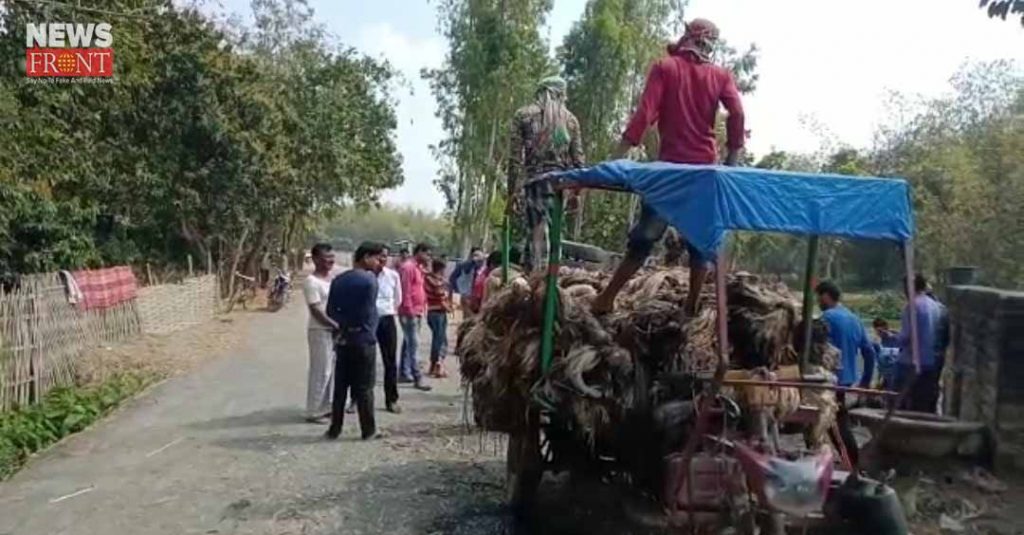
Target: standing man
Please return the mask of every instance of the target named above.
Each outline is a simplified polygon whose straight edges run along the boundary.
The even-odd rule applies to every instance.
[[[899,337],[900,351],[899,364],[897,368],[897,386],[901,392],[914,377],[914,366],[911,348],[910,315],[912,309],[916,315],[920,356],[920,372],[913,384],[903,408],[915,411],[936,413],[939,391],[938,383],[944,361],[944,354],[949,342],[948,318],[945,312],[945,307],[928,294],[928,281],[922,274],[917,274],[914,279],[915,299],[903,311]]]
[[[678,43],[669,47],[667,56],[657,61],[651,68],[637,109],[627,126],[615,155],[619,159],[632,147],[640,144],[647,128],[657,122],[660,136],[659,160],[687,164],[715,164],[718,158],[714,127],[719,104],[727,109],[727,153],[725,165],[736,165],[744,143],[744,115],[738,90],[731,72],[712,63],[712,57],[719,35],[718,28],[706,19],[695,19],[686,25],[685,33]],[[608,285],[594,301],[593,310],[598,314],[613,310],[615,298],[623,286],[642,265],[669,225],[644,204],[637,224],[629,232],[627,253]],[[690,277],[686,311],[692,315],[697,311],[701,292],[708,270],[708,260],[688,243]]]
[[[384,373],[384,386],[386,406],[387,411],[398,415],[401,411],[398,403],[399,395],[397,385],[397,339],[397,324],[396,317],[398,309],[402,302],[402,288],[398,273],[386,265],[386,260],[388,256],[388,250],[385,246],[382,256],[383,260],[377,275],[378,289],[376,304],[379,317],[378,327],[376,332]]]
[[[378,318],[376,303],[378,289],[376,276],[383,259],[384,245],[372,242],[364,242],[356,250],[353,261],[353,268],[335,278],[331,284],[327,305],[327,314],[338,326],[335,350],[336,354],[335,377],[330,426],[326,434],[327,439],[337,439],[342,430],[346,397],[349,393],[358,407],[361,435],[364,440],[380,437],[375,427],[373,389],[375,379],[376,333]]]
[[[322,423],[325,418],[330,415],[334,372],[334,339],[333,332],[338,329],[338,324],[326,314],[326,309],[331,283],[331,271],[335,262],[335,256],[330,244],[318,243],[311,248],[311,255],[315,270],[303,282],[303,294],[309,310],[309,316],[307,324],[307,336],[309,351],[309,363],[306,408],[306,420],[311,423]]]
[[[450,297],[451,293],[444,276],[446,265],[444,261],[435,259],[432,263],[431,272],[426,275],[425,281],[427,304],[427,322],[431,332],[430,357],[430,367],[429,376],[436,378],[444,378],[448,376],[444,366],[444,361],[447,351],[447,336],[448,316],[451,311]]]
[[[412,256],[406,259],[399,267],[399,273],[401,284],[402,301],[398,311],[403,337],[401,356],[401,380],[414,383],[415,388],[422,391],[428,391],[432,388],[424,383],[417,359],[418,336],[426,310],[425,270],[431,263],[431,249],[429,245],[421,243],[415,246]]]
[[[840,386],[858,385],[868,389],[873,375],[876,356],[874,346],[868,336],[861,320],[841,303],[841,291],[837,285],[829,281],[823,281],[815,288],[822,313],[822,319],[828,326],[830,343],[840,350],[841,354],[838,382]],[[837,392],[836,396],[839,407],[837,422],[842,440],[852,463],[856,466],[859,456],[859,449],[852,431],[845,398],[845,392]],[[858,352],[863,359],[863,373],[858,382]]]
[[[458,294],[460,297],[460,305],[464,308],[468,308],[472,311],[473,306],[471,302],[473,284],[477,275],[484,267],[485,255],[480,247],[472,247],[469,259],[456,265],[449,278],[449,286],[453,294]]]
[[[512,124],[508,173],[506,214],[511,218],[525,210],[527,243],[524,263],[527,270],[543,269],[546,265],[548,249],[548,207],[554,196],[552,185],[546,182],[525,185],[526,181],[550,172],[583,167],[582,143],[578,120],[566,107],[566,82],[559,77],[548,77],[539,83],[535,96],[535,102],[516,111]],[[574,192],[568,201],[571,209],[579,202]]]

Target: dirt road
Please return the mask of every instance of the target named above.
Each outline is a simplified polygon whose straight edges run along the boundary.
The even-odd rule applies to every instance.
[[[258,314],[239,328],[248,330],[243,343],[228,355],[208,363],[191,374],[160,384],[99,424],[40,455],[11,480],[0,485],[0,535],[281,534],[493,534],[514,531],[502,508],[504,446],[496,437],[483,437],[465,428],[461,417],[462,401],[457,378],[436,382],[432,393],[401,389],[403,412],[399,417],[379,410],[377,423],[392,436],[378,443],[358,441],[354,416],[348,419],[342,441],[329,443],[321,437],[325,427],[302,422],[301,414],[307,361],[304,329],[305,311],[296,302],[277,314]],[[549,488],[550,500],[541,509],[542,523],[514,530],[529,533],[640,533],[616,525],[620,510],[609,506],[615,497],[595,497],[583,502]]]

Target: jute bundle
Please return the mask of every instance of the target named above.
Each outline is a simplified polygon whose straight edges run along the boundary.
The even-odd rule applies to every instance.
[[[479,316],[461,324],[458,346],[463,381],[472,394],[473,411],[478,425],[492,431],[512,431],[524,425],[531,403],[538,403],[571,420],[573,430],[592,444],[613,436],[614,431],[636,406],[639,389],[650,390],[657,375],[679,373],[704,373],[713,371],[717,361],[716,318],[713,285],[706,285],[702,308],[695,317],[685,318],[682,311],[688,288],[688,270],[681,268],[644,270],[627,283],[617,300],[615,312],[598,318],[590,312],[590,303],[609,278],[605,273],[563,269],[560,280],[552,368],[541,380],[540,341],[545,284],[539,275],[524,286],[511,286],[490,298]],[[765,283],[751,276],[729,276],[727,289],[731,355],[736,368],[772,368],[797,362],[792,342],[798,327],[798,303],[783,286]],[[815,348],[812,361],[821,362],[830,345]],[[649,372],[643,376],[634,373],[640,363]]]

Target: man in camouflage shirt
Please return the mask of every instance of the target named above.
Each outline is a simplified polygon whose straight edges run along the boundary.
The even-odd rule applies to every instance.
[[[549,172],[581,167],[583,160],[579,122],[566,107],[566,83],[559,77],[549,77],[539,83],[535,102],[517,110],[512,125],[508,174],[508,200],[506,212],[510,219],[525,212],[527,243],[524,249],[524,267],[528,270],[544,269],[547,265],[549,204],[554,195],[550,183],[526,184],[529,180]],[[577,201],[574,192],[569,200],[570,208],[575,208]]]

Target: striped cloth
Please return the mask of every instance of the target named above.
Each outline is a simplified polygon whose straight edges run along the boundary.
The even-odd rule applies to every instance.
[[[426,275],[425,282],[425,287],[428,311],[450,311],[448,295],[449,288],[444,276],[439,274],[431,273]]]
[[[80,305],[83,310],[100,309],[110,308],[135,298],[137,294],[137,279],[129,266],[118,266],[116,267],[93,270],[82,270],[72,273],[82,295]]]

